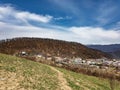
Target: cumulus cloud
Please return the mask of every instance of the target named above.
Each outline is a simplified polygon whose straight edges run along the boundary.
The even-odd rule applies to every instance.
[[[0,20],[9,23],[7,22],[11,23],[12,21],[12,23],[25,24],[29,24],[29,21],[33,21],[38,22],[47,23],[51,21],[53,17],[49,15],[44,15],[46,16],[42,15],[40,15],[33,13],[29,13],[31,12],[17,10],[14,8],[10,6],[0,6]]]
[[[59,30],[59,28],[53,29],[44,28],[40,27],[31,26],[27,25],[29,26],[20,26],[3,23],[0,23],[0,37],[1,39],[17,37],[32,37],[49,38],[62,40],[71,41],[82,43],[85,44],[109,44],[120,43],[120,39],[119,41],[120,35],[120,31],[109,30],[107,31],[101,28],[85,27],[76,27],[66,28],[66,31]]]
[[[117,30],[106,30],[102,28],[96,27],[98,28],[92,27],[71,27],[70,30],[77,35],[78,35],[78,37],[82,40],[80,41],[86,44],[91,44],[89,43],[96,44],[109,44],[116,43],[120,43],[120,39],[119,41],[120,35],[120,30],[115,31]]]
[[[56,28],[57,29],[51,29],[39,27],[32,26],[30,25],[24,26],[14,25],[6,23],[0,22],[0,28],[1,26],[0,31],[0,39],[3,39],[17,37],[33,37],[48,38],[57,39],[61,40],[74,41],[75,39],[75,35],[68,31],[65,32],[65,31],[60,30]]]
[[[48,15],[45,16],[36,14],[25,11],[16,10],[15,8],[8,6],[0,6],[0,39],[3,39],[17,37],[32,37],[49,38],[62,40],[71,41],[82,43],[85,44],[111,44],[120,43],[120,30],[116,30],[112,29],[108,30],[98,27],[73,27],[65,28],[67,27],[58,26],[50,24],[49,25],[45,23],[51,22],[50,21],[52,18],[53,20],[53,17]],[[29,23],[32,19],[32,21],[41,22],[45,24],[45,26],[45,27],[38,26],[34,26],[34,25]]]

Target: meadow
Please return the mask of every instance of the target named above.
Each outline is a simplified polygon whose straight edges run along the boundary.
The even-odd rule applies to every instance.
[[[70,90],[120,90],[120,82],[114,80],[112,81],[108,79],[98,78],[99,77],[90,76],[78,73],[77,73],[67,70],[60,68],[54,67],[36,62],[32,61],[22,58],[20,58],[13,56],[2,54],[0,54],[0,90],[67,90],[65,89]]]

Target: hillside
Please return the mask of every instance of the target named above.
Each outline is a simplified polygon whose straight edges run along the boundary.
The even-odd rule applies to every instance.
[[[21,51],[25,51],[31,53],[39,53],[43,54],[47,55],[45,54],[50,54],[52,56],[69,57],[73,57],[90,58],[96,58],[109,57],[108,54],[102,52],[94,49],[91,49],[79,43],[69,42],[57,40],[48,39],[34,38],[14,38],[16,39],[2,40],[0,43],[0,52],[3,53],[8,54],[12,54],[12,55],[20,52]]]
[[[107,53],[112,55],[112,57],[119,60],[120,58],[120,49],[117,50],[113,52],[107,52]]]
[[[110,54],[115,58],[120,58],[120,44],[112,44],[110,45],[88,45],[89,48],[91,48],[95,49],[100,50],[109,54]]]
[[[110,45],[88,45],[88,47],[100,50],[106,52],[114,52],[118,50],[120,50],[120,44],[112,44]]]
[[[22,58],[18,58],[13,56],[3,55],[5,54],[0,54],[0,90],[120,90],[120,82],[116,81],[112,81],[112,82],[106,79],[99,78],[76,73],[74,72],[68,71],[64,69],[57,68],[42,64],[28,60]]]

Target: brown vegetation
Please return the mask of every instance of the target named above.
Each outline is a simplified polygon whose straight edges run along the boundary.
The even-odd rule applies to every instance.
[[[86,75],[98,77],[105,78],[109,79],[111,86],[112,89],[114,87],[112,86],[114,81],[116,80],[120,81],[120,74],[116,74],[116,72],[112,70],[111,71],[107,70],[104,70],[96,68],[90,68],[86,66],[77,65],[73,64],[63,64],[62,66],[58,66],[57,64],[52,61],[41,60],[38,62],[46,64],[56,67],[58,67],[63,68],[74,72],[81,73]],[[37,61],[36,60],[35,58],[28,57],[30,58],[26,57],[24,58],[26,58],[33,61]]]
[[[32,38],[16,38],[14,39],[2,40],[0,43],[0,53],[11,54],[12,54],[12,55],[21,51],[31,52],[36,53],[49,54],[53,56],[68,57],[80,57],[84,59],[85,58],[96,58],[109,57],[109,55],[107,55],[107,54],[97,50],[91,49],[79,43],[71,42],[62,41],[58,40],[48,39]]]

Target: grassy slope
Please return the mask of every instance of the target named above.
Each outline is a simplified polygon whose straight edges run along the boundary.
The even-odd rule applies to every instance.
[[[72,89],[75,90],[111,90],[110,84],[110,80],[105,79],[92,76],[89,76],[77,73],[62,69],[59,68],[57,69],[64,73],[65,77],[66,78],[68,83],[69,83],[70,87],[74,88]],[[120,82],[116,81],[113,81],[112,86],[113,84],[114,90],[120,90]]]
[[[0,74],[0,79],[4,86],[5,85],[5,87],[9,89],[10,83],[11,85],[12,86],[11,82],[12,83],[15,81],[7,82],[8,81],[10,81],[11,77],[15,78],[13,79],[21,79],[15,82],[18,83],[19,84],[15,87],[14,87],[15,85],[12,87],[15,88],[17,88],[12,90],[23,90],[21,89],[26,90],[54,90],[56,89],[58,85],[57,84],[57,77],[56,72],[55,72],[52,70],[46,65],[45,65],[35,62],[23,59],[17,58],[12,56],[8,56],[0,54],[0,72],[3,72],[1,73]],[[6,90],[7,89],[3,89],[1,82],[0,85],[1,83],[0,87],[2,87],[2,90]],[[6,75],[2,75],[2,73],[4,74]],[[11,76],[9,75],[10,73],[11,75]],[[5,80],[7,81],[5,82],[2,81],[6,81]],[[5,83],[6,83],[8,84],[6,85]],[[8,88],[7,86],[8,85]]]
[[[57,72],[56,72],[49,67],[51,66],[49,66],[35,62],[24,59],[17,58],[17,57],[0,54],[0,90],[7,90],[11,88],[11,89],[16,90],[56,90],[59,86],[58,82],[59,82],[58,78],[57,77]],[[94,77],[81,74],[80,74],[73,72],[58,68],[55,68],[58,70],[63,73],[64,77],[67,81],[70,87],[74,90],[110,90],[109,80],[105,79],[102,79]],[[120,82],[114,82],[115,90],[120,90]]]

